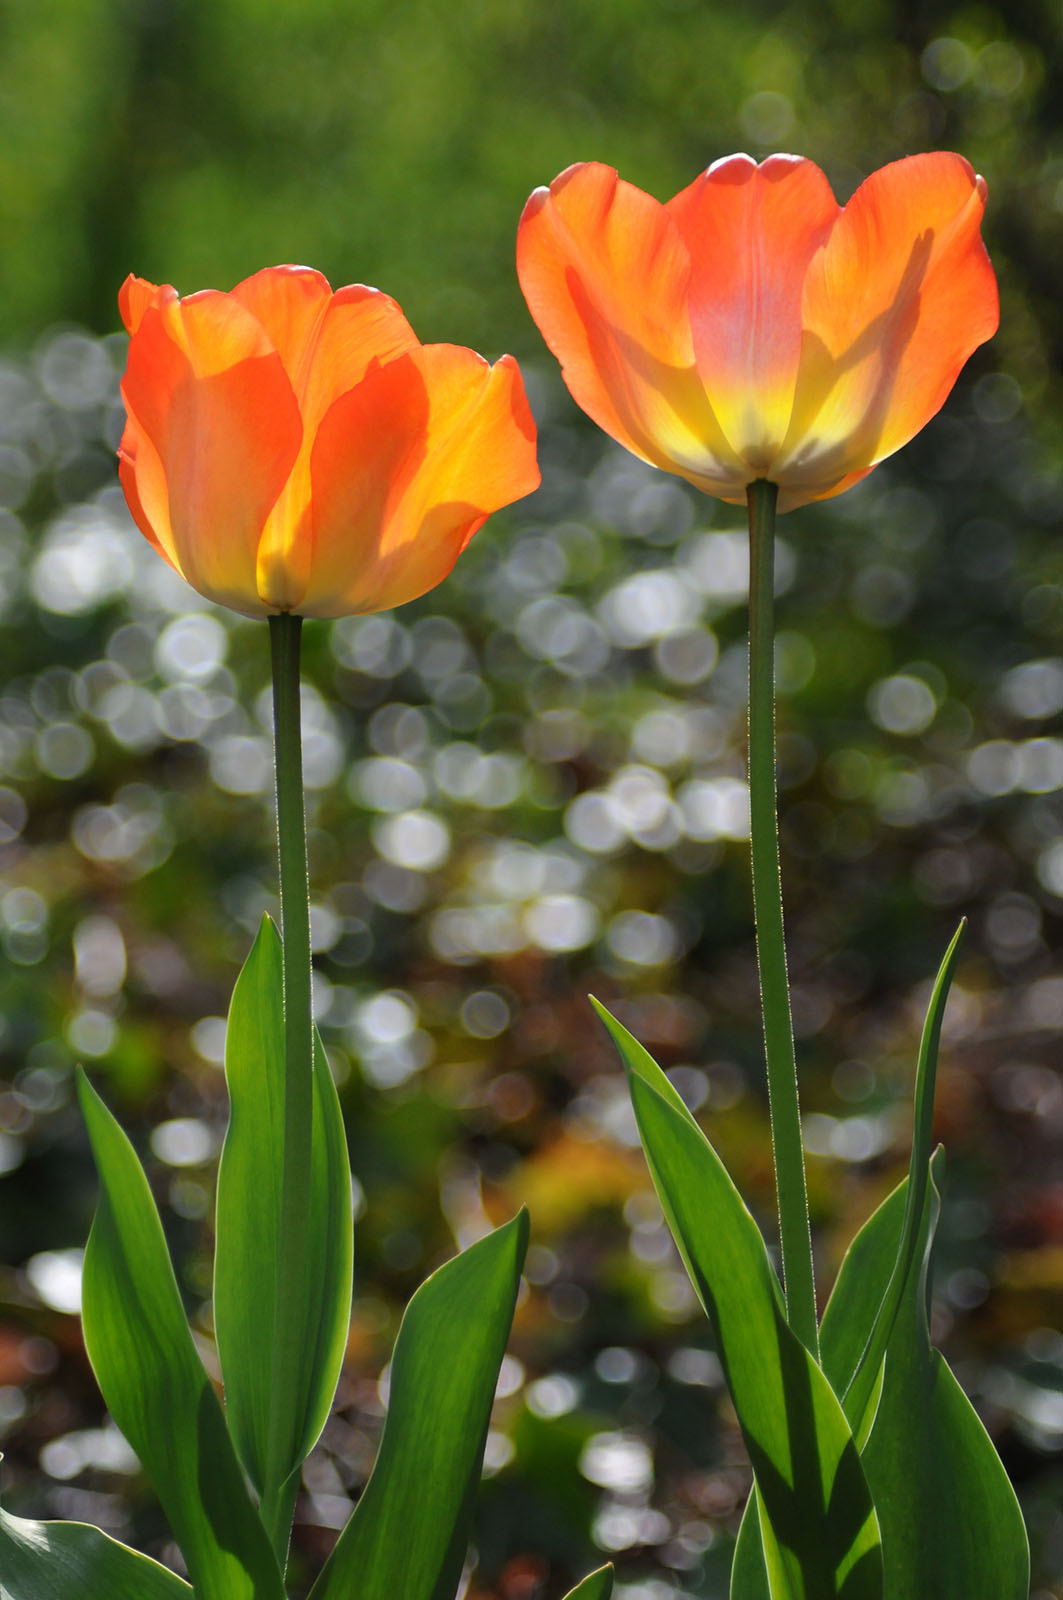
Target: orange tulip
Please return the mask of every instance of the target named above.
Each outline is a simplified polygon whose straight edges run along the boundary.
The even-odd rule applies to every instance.
[[[128,417],[119,452],[121,483],[137,525],[155,547],[199,593],[250,616],[290,610],[306,616],[333,617],[394,607],[440,583],[489,514],[537,487],[536,435],[518,367],[508,355],[492,366],[467,348],[420,344],[395,301],[375,289],[354,285],[332,292],[324,276],[305,268],[285,266],[260,271],[228,293],[206,291],[180,300],[174,289],[130,277],[119,294],[122,315],[131,337],[122,391]]]
[[[986,186],[960,155],[938,153],[909,157],[878,170],[839,208],[824,174],[809,160],[778,154],[758,165],[742,154],[719,161],[665,205],[597,163],[576,164],[530,197],[519,226],[518,273],[527,302],[575,400],[605,431],[638,456],[725,500],[742,503],[751,480],[766,478],[779,485],[781,510],[840,493],[907,442],[940,409],[965,361],[997,328],[996,280],[979,234]]]

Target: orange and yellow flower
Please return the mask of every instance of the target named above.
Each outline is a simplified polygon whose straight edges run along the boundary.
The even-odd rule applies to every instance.
[[[354,285],[333,292],[321,273],[285,265],[262,270],[226,294],[208,290],[181,300],[174,289],[129,277],[119,303],[131,340],[122,391],[128,417],[119,452],[121,482],[135,522],[157,550],[203,595],[250,616],[283,611],[328,618],[389,608],[414,598],[440,582],[490,513],[532,491],[539,484],[535,432],[517,363],[506,355],[493,366],[465,347],[420,344],[396,302],[375,289]]]
[[[776,154],[759,165],[743,154],[721,160],[664,205],[598,163],[576,164],[530,197],[518,235],[518,271],[525,298],[575,400],[602,428],[636,455],[728,501],[744,502],[748,483],[761,477],[779,484],[781,510],[840,493],[911,439],[941,407],[966,359],[997,329],[998,305],[994,274],[980,236],[986,185],[960,155],[938,152],[897,161],[870,176],[842,208],[822,171],[807,159]]]

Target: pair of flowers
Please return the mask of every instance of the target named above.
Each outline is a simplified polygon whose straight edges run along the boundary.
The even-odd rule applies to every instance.
[[[842,209],[821,170],[806,159],[775,155],[759,165],[740,155],[721,160],[663,206],[598,162],[575,165],[528,200],[518,234],[518,274],[529,307],[577,402],[601,427],[636,455],[723,499],[740,503],[756,478],[778,483],[782,510],[842,492],[909,440],[941,407],[966,359],[997,328],[997,287],[980,235],[986,185],[957,154],[907,157],[874,173]],[[441,582],[486,516],[537,487],[536,434],[516,362],[505,355],[493,366],[461,346],[420,344],[395,301],[377,290],[355,285],[333,292],[320,273],[280,266],[259,272],[226,294],[209,290],[180,300],[174,289],[129,278],[119,301],[131,339],[123,392],[128,418],[120,450],[121,480],[134,518],[151,543],[203,595],[251,616],[285,611],[325,618],[392,608]]]

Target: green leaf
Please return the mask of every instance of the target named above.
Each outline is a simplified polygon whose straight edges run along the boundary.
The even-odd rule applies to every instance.
[[[277,1257],[284,1136],[284,1044],[281,940],[273,922],[266,916],[234,989],[226,1038],[225,1066],[231,1104],[230,1119],[219,1167],[214,1292],[215,1331],[225,1385],[227,1420],[240,1458],[254,1485],[261,1490],[265,1477],[272,1377]],[[321,1042],[315,1031],[314,1088],[303,1357],[288,1377],[299,1389],[297,1411],[304,1419],[296,1454],[282,1477],[294,1470],[310,1451],[327,1419],[342,1365],[349,1324],[352,1286],[353,1220],[349,1158],[339,1101]]]
[[[610,1563],[590,1574],[568,1593],[564,1600],[610,1600],[613,1588],[614,1569]]]
[[[82,1318],[86,1348],[108,1408],[150,1476],[183,1553],[196,1591],[212,1600],[283,1600],[281,1579],[258,1515],[249,1497],[218,1402],[192,1341],[155,1204],[131,1143],[82,1073],[77,1088],[101,1183],[100,1198],[84,1257]]]
[[[77,1522],[42,1522],[18,1518],[0,1508],[0,1600],[192,1600],[193,1590],[183,1579],[149,1558],[112,1539],[97,1528]]]
[[[883,1591],[878,1526],[854,1441],[839,1402],[819,1367],[786,1323],[780,1290],[759,1230],[717,1156],[670,1083],[645,1050],[602,1008],[597,1006],[623,1058],[644,1148],[660,1200],[691,1276],[715,1329],[717,1346],[767,1515],[762,1538],[773,1600],[879,1600]]]
[[[903,1282],[886,1349],[881,1395],[862,1461],[881,1522],[885,1576],[884,1600],[906,1600],[925,1595],[937,1600],[1025,1600],[1029,1592],[1029,1549],[1020,1509],[1010,1482],[983,1425],[944,1360],[930,1344],[928,1312],[931,1253],[940,1204],[938,1187],[944,1166],[940,1149],[927,1167],[928,1204],[923,1208],[913,1261]],[[821,1349],[825,1370],[837,1388],[844,1388],[868,1341],[892,1264],[905,1252],[909,1183],[907,1179],[889,1196],[857,1234],[845,1258],[823,1319]]]
[[[745,1508],[735,1548],[730,1579],[730,1600],[772,1600],[767,1573],[760,1523],[757,1493],[755,1483]]]
[[[922,1033],[916,1074],[913,1137],[903,1221],[891,1271],[868,1280],[864,1287],[870,1295],[881,1294],[874,1320],[858,1360],[846,1362],[847,1380],[840,1392],[845,1411],[862,1447],[870,1433],[881,1392],[883,1360],[906,1287],[911,1292],[920,1256],[921,1228],[929,1202],[930,1162],[934,1103],[940,1035],[948,995],[966,923],[962,920],[942,960],[935,980]],[[840,1333],[841,1340],[850,1342],[856,1337],[854,1322]],[[830,1331],[836,1340],[839,1336],[836,1323]]]
[[[460,1577],[495,1387],[511,1322],[527,1240],[527,1215],[523,1212],[438,1269],[417,1291],[406,1310],[393,1354],[388,1415],[372,1476],[320,1577],[310,1592],[314,1600],[452,1600]]]

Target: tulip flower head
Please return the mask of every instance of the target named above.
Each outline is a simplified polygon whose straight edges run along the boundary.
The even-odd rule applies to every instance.
[[[576,402],[607,432],[636,455],[725,500],[743,504],[751,480],[775,481],[782,510],[841,493],[909,440],[941,408],[964,362],[997,328],[996,281],[979,233],[986,195],[984,183],[958,154],[936,153],[902,159],[875,172],[841,208],[820,168],[807,159],[776,154],[759,165],[743,154],[721,160],[664,205],[598,163],[576,164],[530,197],[518,234],[518,271],[525,298]]]
[[[300,266],[263,269],[228,293],[205,291],[181,300],[174,289],[129,277],[120,294],[120,308],[131,338],[122,391],[128,418],[119,450],[121,482],[133,517],[149,541],[200,594],[251,616],[287,611],[318,618],[393,608],[440,583],[489,513],[531,492],[539,483],[535,432],[517,363],[505,355],[493,367],[467,348],[420,344],[397,304],[382,292],[359,285],[332,291],[323,275]]]

